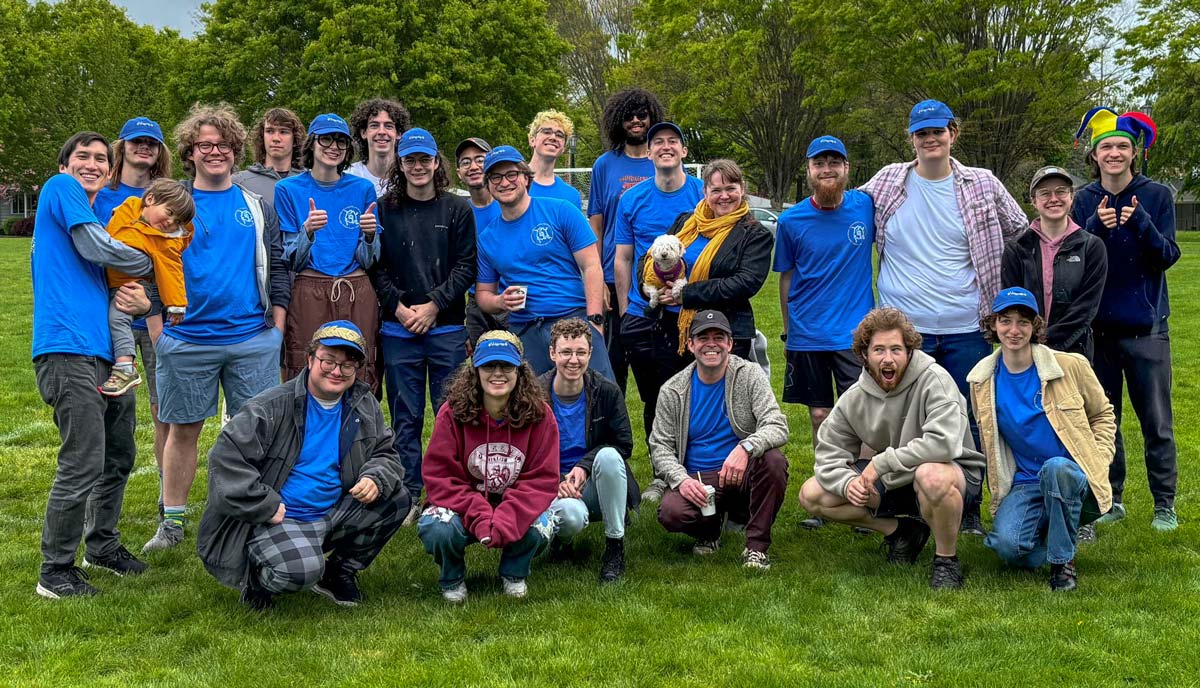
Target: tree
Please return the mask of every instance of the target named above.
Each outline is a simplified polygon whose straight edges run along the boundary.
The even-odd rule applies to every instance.
[[[583,107],[594,121],[599,121],[607,96],[607,78],[612,67],[623,62],[628,55],[622,47],[624,37],[633,35],[633,9],[638,3],[634,0],[552,0],[549,5],[551,21],[560,37],[570,45],[571,49],[563,55],[562,63],[568,82],[568,100],[573,104]]]

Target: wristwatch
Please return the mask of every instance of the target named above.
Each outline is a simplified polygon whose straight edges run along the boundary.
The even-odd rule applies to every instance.
[[[749,455],[753,456],[753,447],[749,440],[742,440],[738,445]]]
[[[591,323],[597,326],[603,326],[605,320],[605,316],[601,314],[591,314],[586,316],[586,319]]]

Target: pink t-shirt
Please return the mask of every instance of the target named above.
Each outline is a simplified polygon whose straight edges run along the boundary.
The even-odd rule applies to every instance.
[[[1068,228],[1063,234],[1054,239],[1050,239],[1042,232],[1040,218],[1032,220],[1030,227],[1040,238],[1044,311],[1041,316],[1048,322],[1052,304],[1054,265],[1054,260],[1064,240],[1080,228],[1074,221],[1068,219]]]

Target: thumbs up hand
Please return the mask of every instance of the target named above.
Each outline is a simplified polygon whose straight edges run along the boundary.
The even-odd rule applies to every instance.
[[[1131,205],[1122,208],[1120,215],[1119,225],[1125,225],[1137,209],[1139,205],[1136,195],[1131,198]]]
[[[1106,195],[1101,201],[1096,210],[1096,215],[1102,224],[1107,228],[1111,230],[1117,228],[1117,212],[1115,208],[1108,208],[1108,198]]]
[[[374,202],[367,207],[359,217],[359,227],[362,232],[369,241],[373,237],[377,230],[378,224],[375,212],[377,204]]]
[[[310,240],[314,233],[327,225],[328,221],[328,216],[326,211],[317,209],[315,202],[311,197],[309,200],[309,213],[304,223],[304,228]]]

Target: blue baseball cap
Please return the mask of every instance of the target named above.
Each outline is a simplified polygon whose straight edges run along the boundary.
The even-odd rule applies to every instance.
[[[806,158],[810,159],[818,156],[824,153],[836,153],[848,159],[848,155],[845,146],[838,138],[831,136],[820,136],[812,141],[809,146],[806,153]]]
[[[912,134],[921,129],[947,127],[949,123],[955,119],[954,115],[947,105],[937,100],[925,100],[914,105],[910,113],[908,132]]]
[[[352,322],[348,320],[337,320],[325,323],[314,332],[312,340],[329,347],[344,347],[352,349],[365,357],[366,342],[359,328]]]
[[[437,144],[432,134],[426,130],[419,128],[413,128],[404,132],[397,143],[396,152],[398,157],[421,153],[435,157],[438,153]]]
[[[511,340],[516,338],[509,333],[494,332],[485,333],[478,341],[473,354],[472,360],[473,366],[477,368],[492,362],[500,361],[515,366],[520,366],[522,361],[522,354],[516,343]],[[502,334],[510,334],[510,337],[503,337]]]
[[[1035,296],[1028,290],[1018,287],[1010,287],[1001,290],[994,299],[991,312],[998,314],[1011,307],[1022,307],[1031,311],[1036,315],[1040,313]]]
[[[327,134],[342,134],[348,137],[352,136],[347,122],[337,114],[327,113],[316,116],[310,125],[308,132],[312,136]]]
[[[677,134],[681,141],[686,144],[686,138],[680,127],[675,123],[668,121],[663,121],[655,124],[648,129],[645,139],[649,143],[657,133],[665,129],[672,131]]]
[[[525,160],[520,152],[512,146],[502,145],[494,148],[486,154],[484,165],[484,173],[488,172],[494,165],[504,162],[524,163]]]
[[[118,138],[124,141],[130,141],[137,138],[151,138],[162,144],[166,143],[160,125],[156,122],[144,116],[140,116],[129,120],[123,125]]]

